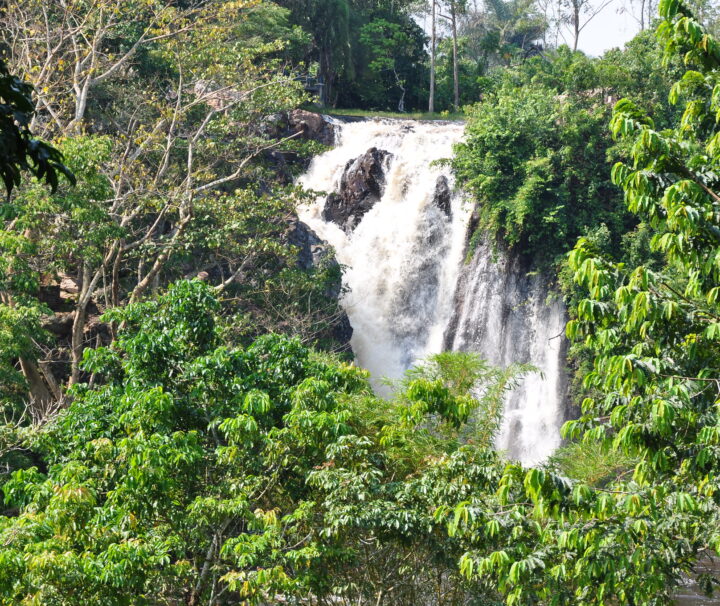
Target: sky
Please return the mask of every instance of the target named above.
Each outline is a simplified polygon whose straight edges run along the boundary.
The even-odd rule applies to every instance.
[[[611,0],[610,4],[595,16],[582,30],[579,41],[579,49],[592,56],[600,56],[607,50],[617,47],[622,48],[624,44],[635,36],[639,30],[639,25],[627,9],[630,5],[630,0]],[[430,30],[430,19],[426,11],[413,16],[416,21],[429,36]],[[565,33],[565,43],[572,45],[572,36],[568,29]],[[599,6],[606,0],[591,0],[591,6]],[[563,39],[559,38],[559,44],[563,44]]]
[[[581,32],[579,42],[579,49],[590,55],[599,56],[605,51],[615,47],[621,47],[639,31],[639,25],[627,10],[621,10],[626,4],[621,0],[614,0],[610,5],[593,18]],[[572,38],[568,36],[568,43]]]

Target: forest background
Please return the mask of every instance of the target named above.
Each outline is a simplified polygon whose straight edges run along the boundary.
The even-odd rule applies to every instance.
[[[720,222],[718,121],[720,53],[714,5],[668,1],[631,6],[643,31],[625,47],[593,59],[574,49],[594,6],[575,0],[554,4],[496,0],[481,5],[321,2],[279,4],[255,0],[6,0],[2,5],[2,176],[8,194],[0,208],[0,398],[0,487],[0,601],[4,604],[228,604],[232,603],[461,604],[670,604],[676,586],[693,577],[710,593],[718,582],[711,565],[720,544],[720,418],[717,411],[720,368]],[[326,105],[374,110],[465,108],[466,138],[449,162],[476,207],[467,251],[487,233],[546,275],[569,305],[576,418],[565,426],[566,446],[542,468],[524,469],[491,448],[505,393],[529,367],[494,369],[472,355],[440,354],[411,371],[389,400],[373,395],[365,373],[348,362],[346,319],[338,306],[341,267],[298,221],[295,209],[312,195],[293,186],[293,179],[331,140],[293,121],[316,101],[307,90],[321,81]],[[436,12],[436,45],[412,17],[419,11]],[[559,26],[575,34],[557,47]]]

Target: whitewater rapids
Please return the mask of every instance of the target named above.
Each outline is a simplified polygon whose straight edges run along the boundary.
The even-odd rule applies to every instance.
[[[305,188],[323,193],[337,192],[347,164],[374,147],[392,153],[385,165],[385,185],[381,199],[366,213],[354,231],[348,233],[322,217],[326,196],[320,194],[314,203],[299,210],[300,218],[334,248],[338,262],[344,266],[343,280],[346,291],[341,300],[353,328],[351,345],[358,364],[370,371],[375,389],[386,394],[390,389],[382,379],[399,379],[413,364],[444,349],[477,352],[491,363],[502,367],[515,361],[533,364],[542,372],[529,375],[507,399],[503,423],[495,445],[509,456],[529,465],[546,459],[560,444],[559,428],[565,418],[566,387],[564,326],[566,313],[560,300],[549,300],[549,290],[541,276],[531,276],[509,255],[484,241],[464,264],[471,206],[457,190],[452,194],[450,213],[443,212],[433,200],[438,177],[445,176],[452,190],[454,181],[450,168],[437,162],[451,157],[453,145],[463,139],[463,123],[378,119],[346,123],[334,122],[336,137],[335,148],[314,158],[307,172],[297,182]]]

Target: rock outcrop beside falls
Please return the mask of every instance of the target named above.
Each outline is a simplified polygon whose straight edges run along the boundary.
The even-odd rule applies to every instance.
[[[316,141],[325,145],[332,146],[335,141],[335,127],[333,123],[327,120],[324,115],[300,109],[296,109],[289,112],[284,112],[268,115],[258,122],[256,128],[257,134],[270,139],[280,139],[295,135],[307,140]]]
[[[337,266],[338,264],[328,243],[322,239],[306,224],[295,217],[288,221],[288,227],[285,233],[286,242],[297,248],[297,265],[305,271],[309,271],[328,265]],[[330,329],[333,338],[337,343],[340,351],[350,351],[350,340],[352,336],[353,330],[346,312],[342,311],[333,319]],[[338,271],[338,279],[329,285],[326,294],[329,298],[337,300],[340,296],[342,288],[340,273]]]
[[[304,138],[311,140],[317,141],[325,145],[333,145],[335,141],[335,129],[334,125],[326,120],[325,117],[319,114],[299,109],[290,112],[288,116],[288,121],[290,129],[294,132],[301,133]]]
[[[372,147],[364,154],[346,164],[341,180],[339,192],[330,194],[327,199],[322,215],[324,220],[333,222],[341,226],[346,233],[352,232],[360,222],[365,214],[379,201],[383,194],[385,185],[385,168],[387,163],[392,157],[392,153]]]
[[[298,109],[287,112],[282,112],[266,116],[256,123],[255,130],[256,135],[270,141],[278,141],[291,137],[307,141],[312,141],[331,146],[335,143],[336,135],[336,127],[332,120],[323,115]],[[271,147],[265,150],[264,155],[273,166],[276,180],[284,184],[291,184],[300,172],[306,170],[311,161],[311,156],[293,149]]]
[[[433,198],[433,204],[441,210],[447,217],[451,217],[451,208],[452,194],[447,177],[443,175],[437,178]]]

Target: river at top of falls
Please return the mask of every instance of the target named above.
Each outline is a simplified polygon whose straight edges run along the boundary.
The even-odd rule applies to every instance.
[[[476,352],[499,367],[520,361],[536,365],[544,372],[528,376],[507,399],[503,423],[495,444],[512,458],[531,464],[544,460],[560,443],[559,426],[564,420],[564,352],[562,335],[565,318],[561,302],[545,303],[549,291],[539,276],[531,277],[507,255],[498,257],[486,243],[479,246],[469,264],[463,264],[471,207],[458,192],[452,195],[449,215],[433,202],[438,177],[446,177],[452,189],[453,181],[450,169],[434,162],[452,156],[452,146],[463,138],[464,124],[458,123],[378,119],[336,124],[336,147],[314,158],[306,174],[297,181],[305,188],[326,193],[337,192],[348,164],[373,148],[390,152],[384,166],[385,180],[382,195],[350,234],[321,216],[327,197],[321,194],[313,205],[300,209],[300,218],[335,249],[338,261],[344,266],[343,279],[346,290],[341,301],[353,328],[351,345],[359,365],[370,371],[375,390],[388,393],[382,378],[398,379],[417,361],[445,349]]]

